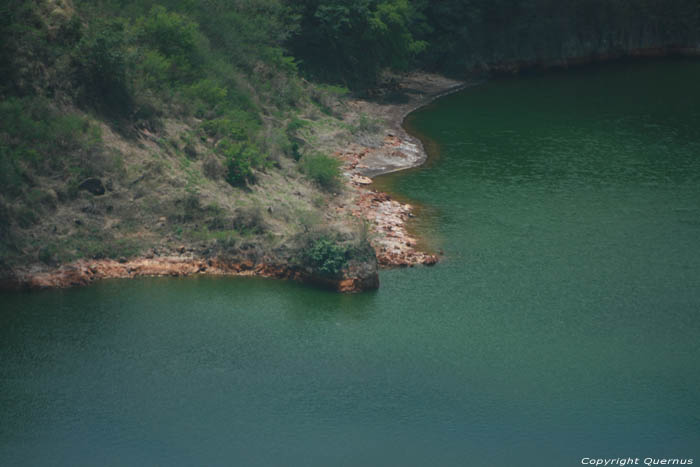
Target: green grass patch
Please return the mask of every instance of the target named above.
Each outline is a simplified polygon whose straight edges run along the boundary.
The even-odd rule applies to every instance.
[[[311,153],[313,154],[304,155],[301,160],[301,167],[303,172],[323,189],[327,191],[333,191],[338,190],[342,187],[341,180],[341,161],[332,157],[319,153]]]

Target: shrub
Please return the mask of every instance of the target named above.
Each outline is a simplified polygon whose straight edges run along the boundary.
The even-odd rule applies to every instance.
[[[127,84],[127,75],[129,64],[129,59],[127,51],[125,24],[122,20],[102,20],[92,23],[74,51],[72,58],[77,84],[82,90],[82,97],[84,102],[95,107],[100,111],[121,116],[128,114],[132,106],[132,97]]]
[[[215,180],[219,179],[222,175],[223,171],[223,167],[216,156],[210,153],[204,161],[202,166],[204,175],[211,180]]]
[[[169,63],[168,70],[171,80],[188,81],[197,75],[203,64],[204,58],[201,52],[203,39],[196,23],[181,15],[168,11],[163,7],[157,6],[152,8],[148,16],[139,20],[138,26],[140,38],[147,44],[159,52]]]
[[[190,193],[183,199],[183,220],[186,222],[190,222],[198,218],[202,213],[202,209],[200,203],[199,197],[194,193]]]
[[[267,156],[259,151],[255,146],[247,144],[235,143],[228,139],[224,139],[219,145],[218,149],[220,153],[226,157],[226,181],[233,186],[242,186],[248,183],[255,183],[255,175],[253,169],[260,169],[265,167],[267,160]]]
[[[226,181],[233,186],[243,186],[246,182],[250,183],[254,183],[255,181],[254,175],[249,158],[245,156],[243,152],[229,155],[227,159],[227,168]]]
[[[81,116],[70,113],[60,113],[45,101],[39,98],[10,98],[0,103],[0,192],[11,197],[18,197],[24,188],[31,183],[31,174],[43,174],[66,177],[69,172],[79,176],[97,175],[103,167],[103,150],[100,128]]]
[[[250,159],[241,153],[229,156],[226,162],[226,181],[232,186],[243,186],[246,182],[251,183],[255,183],[255,175],[253,174],[253,170],[250,164]]]
[[[366,134],[372,134],[377,133],[380,129],[380,123],[381,123],[379,119],[373,119],[362,113],[356,123],[350,129],[351,133],[355,135],[363,133]]]
[[[48,265],[52,265],[56,263],[56,259],[57,251],[55,245],[46,245],[39,250],[38,255],[38,259],[43,263]]]
[[[236,217],[233,222],[233,226],[235,230],[244,234],[256,234],[256,235],[264,233],[267,229],[264,219],[261,206],[256,205],[249,207],[236,209]]]
[[[284,134],[285,134],[287,143],[284,147],[284,152],[292,157],[297,163],[302,157],[300,149],[304,141],[297,136],[299,130],[309,125],[308,121],[297,118],[295,115],[286,126]]]
[[[348,260],[348,251],[346,247],[333,241],[330,237],[325,236],[311,242],[305,253],[305,259],[307,264],[316,272],[324,276],[331,277],[337,277],[342,271],[346,265]]]
[[[285,131],[288,136],[292,136],[296,134],[297,131],[304,127],[309,125],[308,121],[297,118],[299,117],[294,116],[287,125]]]
[[[203,79],[185,89],[185,95],[194,101],[193,108],[193,112],[196,116],[200,117],[204,116],[206,112],[211,110],[224,103],[228,95],[228,90],[213,80],[209,79]]]
[[[171,65],[170,61],[156,50],[145,50],[142,54],[138,65],[139,67],[139,71],[146,86],[155,89],[159,89],[165,86],[169,69]]]
[[[333,115],[333,110],[334,106],[338,101],[349,93],[348,89],[343,87],[330,85],[317,85],[309,88],[309,92],[312,102],[314,102],[322,112],[328,115]]]
[[[36,208],[43,207],[50,209],[55,209],[57,200],[55,196],[52,192],[34,187],[27,193],[26,198],[27,202],[32,206]]]
[[[22,170],[18,165],[14,152],[7,146],[0,144],[0,192],[12,197],[18,196],[21,192],[23,184]]]
[[[10,228],[11,215],[9,210],[1,198],[0,199],[0,233],[4,237],[9,232]]]
[[[302,155],[300,151],[300,146],[298,142],[296,141],[292,141],[291,144],[291,154],[294,160],[298,162],[301,159]]]
[[[306,175],[317,183],[323,190],[331,191],[339,189],[341,185],[341,172],[340,170],[341,162],[337,159],[318,153],[306,155],[301,159],[302,169]]]
[[[241,110],[228,111],[225,116],[207,121],[202,124],[202,129],[210,136],[218,139],[225,138],[230,138],[239,141],[244,141],[251,138],[259,129],[259,123],[253,115]]]
[[[89,238],[81,237],[79,242],[76,242],[76,249],[79,257],[86,257],[94,259],[114,259],[122,257],[128,258],[137,255],[140,249],[139,243],[132,239],[125,238],[121,239],[105,238]]]
[[[15,214],[15,218],[18,224],[22,228],[28,228],[39,222],[39,218],[37,214],[33,209],[29,207],[24,206],[16,210]]]

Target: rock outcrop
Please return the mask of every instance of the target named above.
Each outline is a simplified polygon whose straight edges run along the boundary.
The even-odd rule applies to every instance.
[[[106,190],[102,181],[98,178],[88,178],[79,184],[78,188],[81,190],[87,191],[94,195],[99,196],[104,194]]]
[[[376,262],[368,261],[353,261],[338,279],[330,279],[318,276],[312,272],[293,265],[266,263],[256,263],[250,260],[236,261],[220,258],[199,259],[185,256],[162,256],[164,257],[137,258],[124,261],[108,260],[81,260],[55,268],[35,265],[25,269],[6,270],[0,278],[0,289],[21,289],[64,288],[87,285],[98,280],[119,278],[123,279],[139,277],[184,277],[196,275],[233,276],[255,276],[279,279],[295,280],[322,285],[344,293],[353,293],[376,289],[379,285]]]

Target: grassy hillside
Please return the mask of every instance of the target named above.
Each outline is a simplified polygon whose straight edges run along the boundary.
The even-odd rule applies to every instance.
[[[281,45],[289,33],[286,8],[275,2],[251,2],[221,3],[175,2],[186,10],[177,11],[143,2],[46,1],[12,2],[2,8],[2,49],[0,80],[0,257],[5,267],[37,262],[52,266],[80,258],[117,258],[185,250],[201,255],[230,255],[310,263],[332,275],[349,259],[368,254],[362,226],[325,209],[343,188],[338,163],[314,148],[313,127],[342,124],[332,116],[341,89],[311,85],[300,78],[294,61],[283,54]],[[322,248],[329,242],[340,245],[340,253]]]
[[[364,226],[332,209],[345,187],[336,160],[327,155],[372,120],[359,118],[356,130],[339,118],[348,88],[361,93],[376,85],[384,69],[405,70],[421,67],[458,74],[489,64],[519,60],[552,59],[621,52],[648,47],[700,47],[700,9],[696,0],[578,0],[564,3],[547,0],[454,0],[435,2],[420,0],[144,0],[5,0],[0,11],[0,269],[34,263],[52,266],[80,258],[116,258],[187,250],[201,256],[226,254],[312,264],[320,271],[336,270],[354,257],[366,258],[368,249]]]

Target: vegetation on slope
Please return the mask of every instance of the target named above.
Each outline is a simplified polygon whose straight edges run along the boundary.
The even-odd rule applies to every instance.
[[[6,0],[0,7],[0,261],[8,264],[37,260],[53,264],[81,257],[121,257],[153,249],[198,244],[198,253],[248,250],[259,256],[275,251],[292,258],[290,249],[306,248],[320,237],[326,253],[329,239],[350,245],[361,237],[323,208],[342,187],[338,165],[314,139],[321,131],[341,137],[352,130],[337,119],[339,100],[349,88],[358,91],[376,85],[383,70],[422,67],[459,73],[482,64],[623,52],[648,47],[700,45],[700,4],[695,0],[447,0],[433,3],[425,0],[144,0]],[[320,261],[332,271],[340,260]],[[307,81],[337,83],[343,86],[312,84]],[[318,224],[331,231],[317,233]],[[359,126],[371,126],[366,118]]]
[[[402,69],[417,66],[444,72],[460,73],[475,67],[512,61],[539,61],[628,52],[637,49],[671,46],[698,46],[700,42],[700,3],[694,0],[506,0],[305,0],[298,2],[289,2],[299,16],[299,30],[287,41],[294,56],[301,61],[304,71],[313,77],[344,83],[353,88],[365,86],[377,79],[381,70],[387,67]]]
[[[426,66],[453,72],[484,64],[495,64],[511,61],[550,61],[594,55],[621,54],[640,49],[676,46],[687,47],[700,45],[700,3],[694,0],[443,0],[438,2],[426,2],[425,17],[431,28],[428,36],[431,46],[422,59]]]
[[[4,45],[0,59],[0,257],[6,265],[39,260],[52,265],[82,257],[124,257],[151,249],[165,251],[191,244],[201,254],[243,251],[258,257],[277,251],[282,259],[293,256],[293,249],[307,246],[309,233],[319,228],[343,243],[356,241],[345,219],[324,219],[325,199],[341,188],[339,167],[332,164],[310,170],[300,160],[329,160],[306,147],[303,128],[330,110],[326,92],[301,80],[293,60],[284,55],[281,45],[290,33],[288,9],[279,2],[103,2],[55,0],[24,2],[14,0],[0,9],[0,34]],[[90,192],[91,182],[102,191]]]

